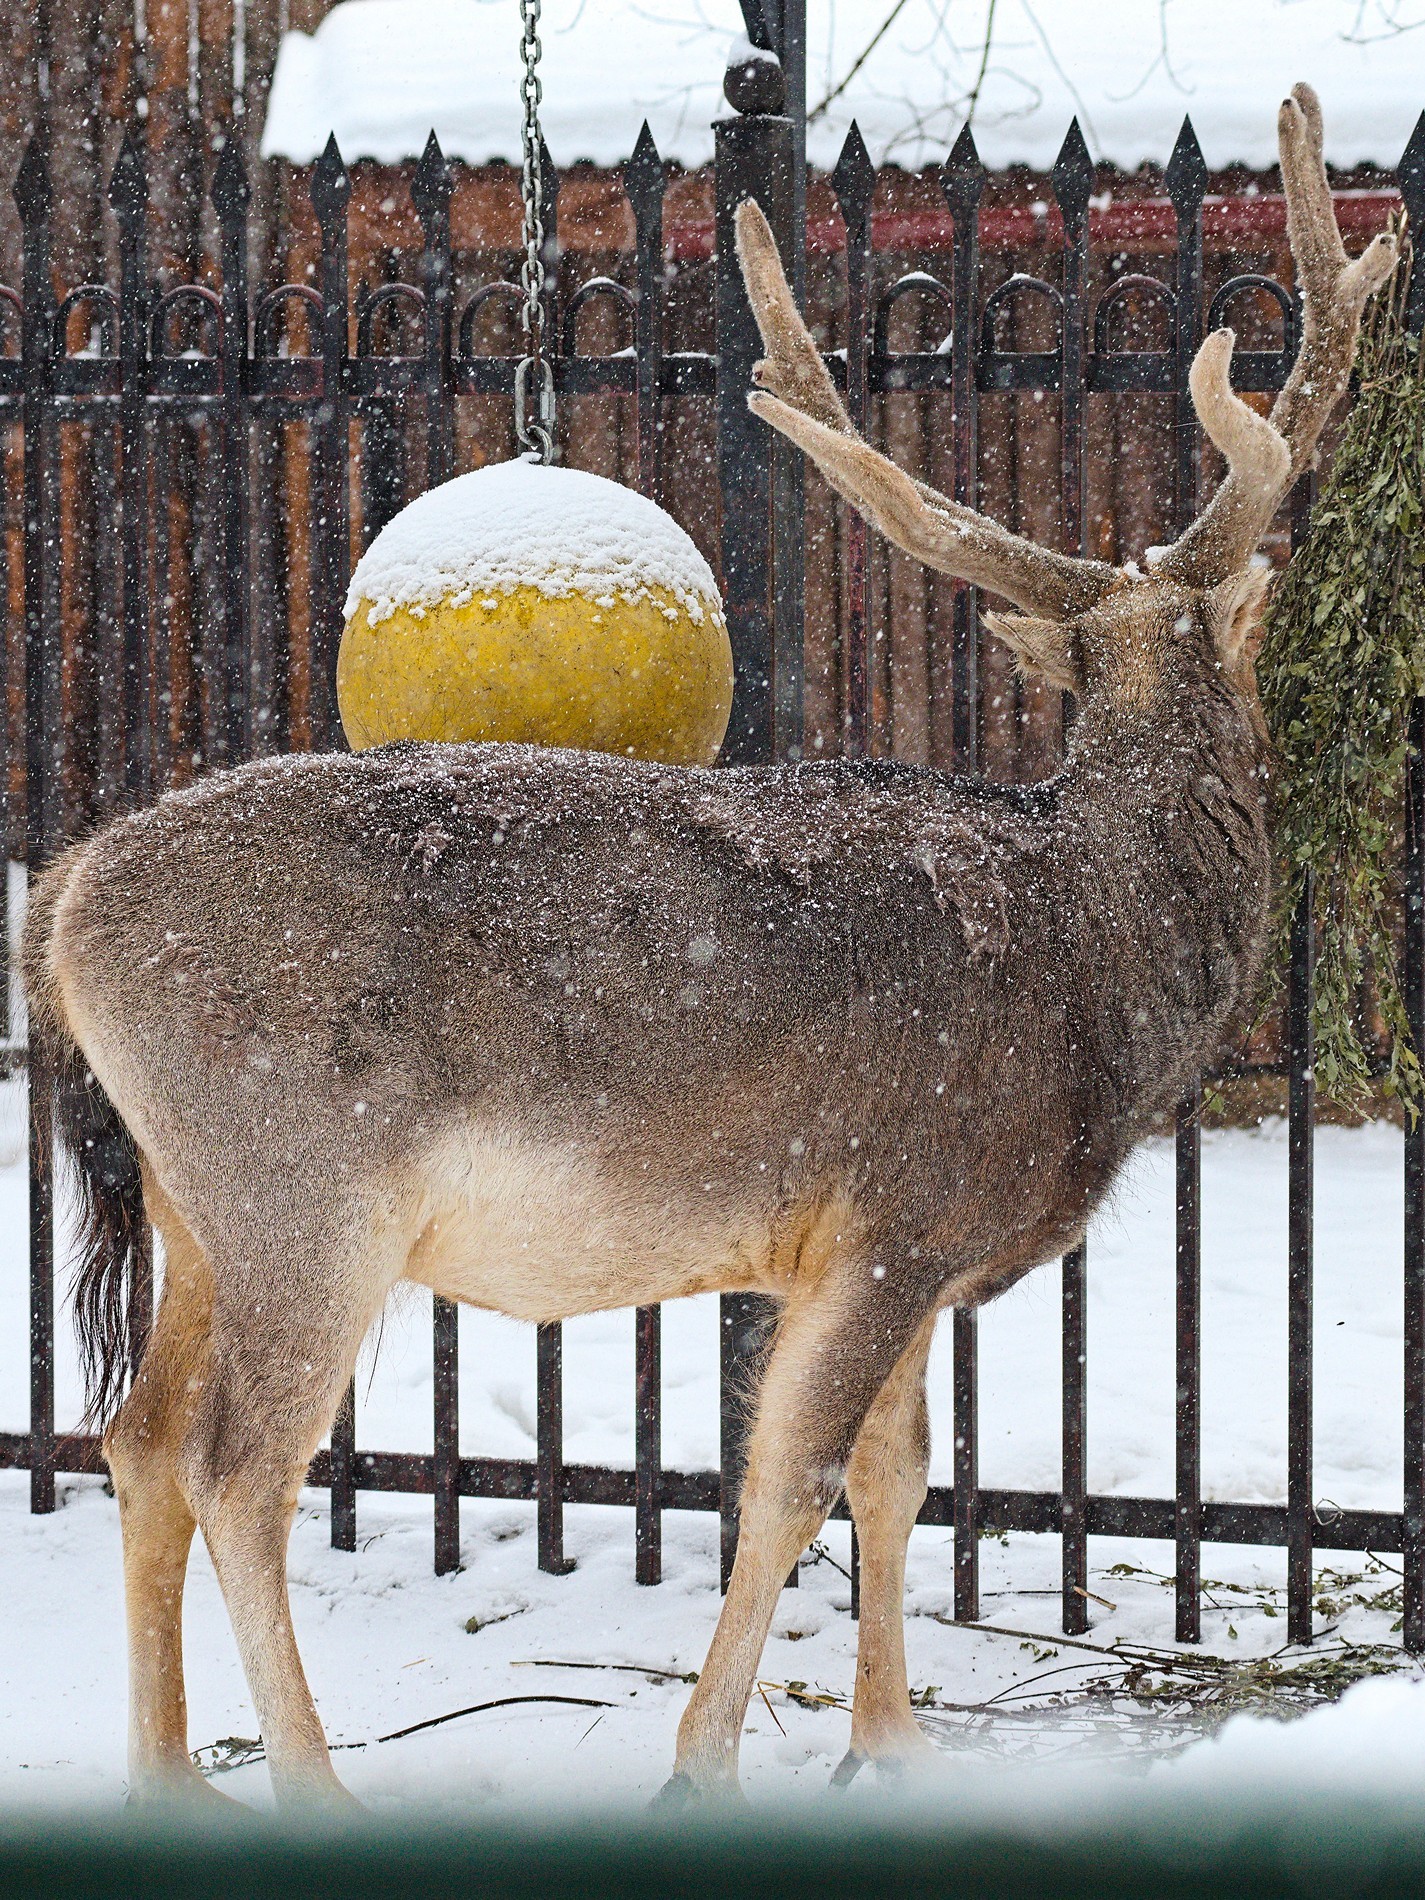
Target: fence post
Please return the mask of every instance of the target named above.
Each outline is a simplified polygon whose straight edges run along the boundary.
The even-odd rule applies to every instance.
[[[1195,1078],[1176,1114],[1176,1339],[1177,1395],[1176,1438],[1176,1641],[1199,1642],[1201,1635],[1201,1348],[1200,1341],[1201,1257],[1200,1235],[1201,1081]],[[1183,532],[1198,511],[1199,435],[1188,379],[1201,328],[1202,252],[1202,204],[1209,178],[1191,119],[1185,119],[1165,173],[1165,184],[1177,221],[1174,345],[1175,351],[1176,450],[1174,496],[1175,529]]]
[[[31,881],[41,872],[56,843],[57,795],[63,772],[63,739],[59,714],[59,649],[54,548],[57,520],[54,427],[50,396],[50,345],[54,306],[50,256],[51,179],[47,136],[42,127],[30,141],[13,191],[23,226],[23,280],[24,612],[26,764],[26,866]],[[28,1150],[30,1329],[30,1416],[29,1449],[31,1511],[45,1513],[55,1508],[54,1351],[54,1220],[52,1160],[53,1078],[32,1056],[27,1070],[29,1103]]]
[[[729,69],[723,87],[736,116],[715,121],[717,422],[723,583],[735,674],[733,704],[723,755],[728,763],[766,764],[776,755],[778,710],[796,720],[795,744],[800,742],[800,691],[776,691],[775,666],[791,642],[785,616],[794,610],[785,571],[775,573],[783,626],[780,640],[774,613],[773,462],[771,431],[746,408],[753,364],[761,354],[760,336],[744,290],[735,250],[734,215],[740,201],[754,196],[765,211],[789,271],[806,238],[794,228],[793,125],[783,114],[785,92],[781,68],[763,59]],[[765,1326],[766,1302],[756,1295],[734,1294],[721,1299],[720,1495],[722,1584],[725,1589],[736,1553],[737,1503],[745,1467],[747,1426],[744,1398],[750,1367]],[[779,484],[778,498],[787,505],[787,488]]]
[[[1405,1648],[1415,1654],[1425,1651],[1425,1113],[1405,1130],[1404,1400],[1403,1595]],[[1417,1053],[1425,1049],[1425,700],[1416,699],[1411,710],[1405,786],[1406,822],[1404,988],[1410,1035]],[[1425,115],[1422,111],[1403,154],[1399,170],[1400,190],[1417,244],[1406,306],[1407,327],[1417,337],[1425,330],[1425,258],[1418,247],[1425,228]]]
[[[314,749],[329,749],[338,743],[339,724],[335,688],[335,670],[349,570],[349,440],[347,374],[348,334],[347,208],[350,192],[349,178],[333,134],[313,169],[310,198],[321,230],[321,264],[323,393],[315,432],[316,478],[316,578],[309,690],[311,736]]]

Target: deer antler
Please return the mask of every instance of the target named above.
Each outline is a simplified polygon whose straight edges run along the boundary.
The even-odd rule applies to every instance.
[[[1395,269],[1399,247],[1391,234],[1380,234],[1357,260],[1349,260],[1336,225],[1324,164],[1320,105],[1312,88],[1299,83],[1279,110],[1279,144],[1290,244],[1303,296],[1304,336],[1297,360],[1266,422],[1235,395],[1228,380],[1233,340],[1231,331],[1218,331],[1204,342],[1194,362],[1191,383],[1195,407],[1207,433],[1228,460],[1229,472],[1205,509],[1153,569],[1186,585],[1211,586],[1246,565],[1291,483],[1309,466],[1321,434],[1348,384],[1363,307]]]
[[[1031,615],[1061,620],[1086,611],[1123,579],[1117,570],[1103,563],[1076,559],[1039,547],[912,478],[867,443],[853,427],[815,343],[802,321],[784,274],[774,238],[756,201],[746,200],[737,208],[736,243],[747,292],[768,356],[753,370],[759,389],[749,396],[749,406],[814,460],[828,481],[892,542],[926,564],[1006,598]]]

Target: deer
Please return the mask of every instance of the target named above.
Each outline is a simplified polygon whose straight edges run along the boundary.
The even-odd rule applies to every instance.
[[[908,1539],[928,1489],[927,1356],[939,1314],[977,1306],[1077,1243],[1127,1160],[1251,1006],[1264,956],[1271,879],[1270,748],[1253,680],[1267,580],[1255,550],[1346,388],[1362,309],[1397,261],[1389,234],[1349,260],[1334,222],[1316,96],[1303,84],[1280,106],[1280,157],[1305,321],[1299,356],[1267,417],[1231,390],[1232,331],[1209,334],[1191,367],[1191,396],[1227,473],[1191,527],[1142,567],[1072,557],[1031,543],[909,477],[857,434],[791,295],[766,218],[749,198],[736,216],[741,269],[766,348],[749,399],[893,545],[1009,604],[985,618],[1025,671],[1071,692],[1077,711],[1061,768],[1023,787],[872,757],[700,769],[526,746],[396,744],[363,753],[270,757],[219,772],[106,824],[58,855],[34,886],[21,949],[37,1075],[54,1077],[55,1123],[77,1167],[83,1226],[74,1302],[121,1522],[129,1650],[131,1798],[221,1800],[188,1757],[180,1611],[191,1542],[202,1531],[235,1633],[279,1804],[343,1800],[292,1630],[285,1553],[298,1494],[369,1330],[398,1282],[536,1323],[716,1290],[770,1294],[779,1313],[751,1421],[736,1561],[708,1654],[679,1724],[668,1802],[737,1795],[739,1734],[784,1579],[844,1491],[863,1552],[854,1701],[841,1785],[869,1762],[890,1775],[933,1753],[908,1699],[902,1604]],[[125,1296],[148,1221],[163,1243],[157,1317],[131,1377]]]

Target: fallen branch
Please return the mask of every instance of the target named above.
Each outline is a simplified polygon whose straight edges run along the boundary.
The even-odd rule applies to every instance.
[[[378,1743],[390,1742],[471,1715],[502,1707],[524,1704],[560,1704],[605,1709],[617,1705],[598,1699],[550,1694],[513,1696],[498,1698],[421,1721],[377,1738]]]
[[[649,1666],[591,1661],[568,1661],[552,1659],[519,1659],[511,1663],[512,1667],[549,1667],[567,1669],[628,1672],[643,1675],[655,1681],[676,1681],[688,1684],[697,1684],[698,1671],[680,1672],[672,1668],[663,1669]]]
[[[551,1694],[502,1697],[430,1718],[368,1741],[328,1743],[329,1752],[347,1752],[391,1742],[463,1717],[506,1706],[525,1704],[559,1704],[606,1709],[617,1705],[598,1699]],[[190,1760],[206,1778],[266,1759],[265,1746],[259,1738],[228,1737],[190,1752]]]

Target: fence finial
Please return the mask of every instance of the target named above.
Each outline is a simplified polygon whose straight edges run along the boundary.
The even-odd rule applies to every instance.
[[[857,122],[852,120],[835,167],[831,175],[831,181],[848,231],[857,228],[865,217],[875,190],[876,172]]]
[[[216,164],[210,195],[211,201],[220,220],[230,220],[241,216],[250,200],[251,191],[239,140],[230,127],[227,132]]]
[[[1198,139],[1190,118],[1185,116],[1164,174],[1165,189],[1180,222],[1188,221],[1196,214],[1206,193],[1208,181],[1208,172]]]
[[[1082,235],[1093,185],[1094,165],[1076,115],[1071,123],[1052,168],[1051,181],[1067,235],[1073,243]]]

